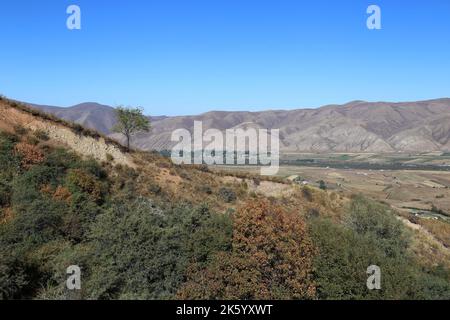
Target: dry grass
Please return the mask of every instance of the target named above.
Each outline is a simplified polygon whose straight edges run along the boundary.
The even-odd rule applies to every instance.
[[[430,235],[415,229],[410,246],[410,249],[417,258],[419,263],[423,265],[435,266],[440,264],[450,268],[450,254],[448,250],[444,250],[441,245],[428,236]]]
[[[418,223],[435,236],[438,240],[442,242],[445,247],[450,248],[450,224],[446,222],[438,220],[426,219],[420,219],[419,218]]]
[[[118,148],[123,152],[126,153],[130,151],[124,146],[115,140],[103,135],[96,131],[91,129],[86,128],[79,124],[72,122],[64,120],[55,116],[27,106],[19,102],[8,99],[4,97],[0,97],[0,101],[15,109],[31,115],[40,119],[52,122],[53,123],[62,125],[72,130],[75,134],[91,137],[98,140],[102,137],[107,144],[111,144]]]
[[[0,207],[0,224],[5,224],[12,220],[14,216],[13,212],[11,208],[5,208],[1,209]]]
[[[287,177],[297,175],[310,182],[311,185],[318,185],[317,181],[324,180],[330,190],[349,196],[353,194],[361,193],[369,197],[393,206],[397,209],[408,208],[416,208],[422,210],[431,210],[433,205],[445,212],[450,212],[450,172],[436,171],[408,170],[409,171],[394,170],[386,171],[324,168],[293,166],[282,166],[278,174],[283,177]]]

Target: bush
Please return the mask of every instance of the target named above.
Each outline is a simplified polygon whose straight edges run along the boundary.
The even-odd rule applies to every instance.
[[[14,131],[17,135],[22,136],[27,134],[29,130],[24,127],[20,125],[15,125],[14,127]]]
[[[151,183],[149,186],[149,191],[154,194],[156,195],[160,194],[162,190],[161,186],[160,186],[156,183]]]
[[[37,131],[33,131],[35,132],[33,133],[36,138],[42,141],[48,141],[49,139],[49,137],[47,133],[43,130],[35,130]]]
[[[69,241],[73,244],[80,243],[86,239],[86,233],[92,223],[101,211],[101,207],[92,201],[91,194],[96,194],[96,184],[80,184],[73,194],[62,185],[66,182],[66,173],[72,173],[76,170],[81,170],[84,174],[78,174],[79,180],[73,179],[72,182],[85,182],[86,175],[96,181],[96,176],[81,169],[71,169],[67,171],[67,167],[82,167],[101,175],[96,166],[82,161],[68,153],[62,151],[51,151],[43,163],[34,165],[27,171],[18,171],[13,175],[11,183],[2,178],[0,185],[0,196],[3,205],[11,205],[14,216],[6,223],[0,224],[0,252],[3,248],[7,254],[0,256],[0,296],[7,298],[21,298],[36,297],[36,291],[45,286],[54,284],[48,282],[52,276],[48,267],[59,253],[57,247],[54,252],[44,254],[44,248],[61,241]],[[4,153],[0,155],[11,157],[12,142]],[[6,143],[0,147],[4,152]]]
[[[200,171],[203,172],[210,172],[209,169],[208,165],[204,164],[202,164],[195,167],[195,168]]]
[[[208,185],[204,184],[206,185],[201,184],[203,185],[198,186],[198,188],[197,188],[199,192],[204,193],[206,194],[211,195],[213,192],[212,188]]]
[[[67,209],[66,205],[59,202],[55,202],[50,199],[36,198],[33,201],[19,207],[15,206],[14,208],[16,215],[10,226],[10,239],[13,243],[17,242],[18,243],[22,242],[25,246],[24,249],[31,250],[32,248],[53,240],[62,236],[62,228],[63,216]]]
[[[49,167],[55,168],[60,174],[64,174],[67,169],[79,167],[80,163],[80,159],[75,153],[69,152],[64,149],[60,148],[55,148],[57,149],[52,149],[48,152],[47,152],[45,160],[43,164]]]
[[[311,208],[309,209],[308,209],[306,214],[306,218],[311,219],[318,218],[320,215],[320,211],[316,208]]]
[[[143,198],[139,198],[129,203],[117,203],[113,205],[112,209],[99,217],[90,232],[89,240],[97,254],[91,264],[97,266],[85,283],[86,298],[115,299],[128,299],[132,298],[147,299],[162,299],[172,297],[183,281],[188,263],[192,261],[203,261],[207,260],[212,251],[223,249],[228,246],[230,234],[230,228],[225,216],[218,216],[211,213],[204,207],[196,209],[189,206],[182,206],[173,210],[163,211],[154,206],[151,202]]]
[[[106,160],[109,162],[113,162],[114,161],[114,157],[109,153],[107,153],[106,156]]]
[[[346,224],[353,230],[360,235],[376,241],[382,248],[388,256],[400,256],[405,254],[410,239],[402,222],[397,219],[394,212],[387,206],[365,198],[361,196],[357,196],[352,199],[346,220]]]
[[[70,195],[70,201],[66,210],[63,221],[62,231],[67,239],[77,243],[82,241],[84,239],[92,224],[96,219],[104,210],[88,195],[84,193],[77,193]]]
[[[20,169],[20,158],[14,152],[14,146],[17,141],[18,140],[16,136],[0,132],[0,177],[3,180],[11,181],[14,175],[18,173]]]
[[[319,183],[319,188],[322,190],[327,190],[327,186],[324,180],[320,180]]]
[[[41,189],[45,184],[54,187],[60,184],[61,178],[60,174],[57,169],[41,165],[33,167],[14,179],[12,185],[13,196],[12,197],[12,204],[14,208],[21,210],[32,204],[35,201],[42,198]]]
[[[17,257],[14,254],[10,249],[3,245],[0,245],[0,300],[18,299],[24,296],[26,287],[29,281],[28,281],[25,269],[24,263]]]
[[[431,270],[419,272],[417,276],[417,289],[416,293],[417,299],[426,300],[450,300],[450,274],[449,270],[439,265]]]
[[[237,198],[235,193],[232,189],[224,187],[223,187],[221,188],[220,188],[218,193],[221,199],[227,203],[229,203],[234,202]]]
[[[102,185],[94,175],[85,171],[81,169],[70,169],[66,179],[69,190],[73,193],[82,192],[88,194],[92,200],[92,201],[97,202],[101,200],[103,192],[102,189]]]
[[[315,288],[312,278],[312,259],[314,250],[304,222],[297,213],[287,213],[279,207],[272,205],[266,201],[259,201],[246,204],[238,210],[234,217],[232,246],[230,250],[217,253],[206,266],[197,264],[190,267],[187,281],[178,293],[178,297],[182,299],[303,299],[313,298],[315,294]]]
[[[27,136],[25,140],[26,142],[27,143],[31,145],[36,146],[39,144],[40,140],[33,136]]]
[[[1,181],[0,179],[0,207],[8,206],[10,203],[11,198],[11,194],[12,190],[11,191],[11,186],[9,185],[4,181]]]
[[[444,293],[450,286],[448,270],[440,275],[432,270],[426,270],[409,254],[408,245],[410,241],[409,234],[406,229],[396,218],[390,208],[370,200],[358,196],[353,198],[343,225],[319,218],[311,220],[311,229],[314,241],[319,253],[314,260],[318,299],[433,299]],[[382,290],[368,290],[366,286],[367,275],[366,270],[369,265],[377,265],[381,268]]]
[[[352,230],[327,220],[316,219],[312,226],[313,238],[319,253],[315,259],[315,280],[317,284],[318,299],[411,299],[415,297],[415,283],[414,274],[411,267],[412,262],[405,257],[389,257],[377,241],[358,234]],[[368,276],[365,271],[371,265],[376,265],[381,268],[382,276],[382,290],[367,290],[366,283]]]
[[[44,154],[37,146],[27,143],[22,142],[15,145],[14,149],[17,154],[20,155],[21,159],[21,163],[24,168],[29,168],[30,166],[38,164],[44,161]]]

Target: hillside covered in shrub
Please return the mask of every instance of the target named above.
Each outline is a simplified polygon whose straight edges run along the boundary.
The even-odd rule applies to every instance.
[[[450,299],[450,272],[447,264],[428,261],[418,257],[413,247],[413,233],[396,216],[389,207],[359,196],[347,200],[334,193],[306,187],[294,186],[282,181],[269,181],[254,177],[211,172],[207,167],[174,166],[169,160],[152,153],[133,153],[133,166],[116,163],[111,155],[103,161],[73,152],[70,147],[54,142],[45,131],[39,131],[16,125],[14,130],[2,130],[0,134],[0,299],[319,299]],[[82,272],[82,289],[77,291],[66,290],[66,268],[71,265],[80,265]],[[366,286],[368,265],[378,265],[382,271],[382,290],[368,290]],[[267,194],[258,189],[264,182],[281,193]]]

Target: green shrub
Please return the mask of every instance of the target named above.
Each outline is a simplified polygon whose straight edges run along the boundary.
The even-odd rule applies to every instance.
[[[20,206],[15,206],[14,209],[16,214],[14,220],[9,224],[10,231],[8,239],[13,243],[23,243],[25,250],[30,250],[36,246],[38,246],[62,236],[62,228],[63,216],[67,210],[67,208],[63,203],[53,201],[49,199],[40,198],[36,197],[33,201],[28,201],[27,203]]]
[[[43,130],[35,130],[37,131],[33,131],[35,132],[33,133],[36,138],[42,141],[48,141],[49,139],[49,137],[47,133]]]
[[[450,271],[441,266],[437,266],[431,270],[424,270],[418,273],[417,288],[417,298],[425,300],[450,300]]]
[[[0,243],[0,290],[0,300],[20,299],[24,297],[26,288],[29,282],[27,278],[26,271],[26,267],[19,257],[15,256],[11,249]],[[0,233],[1,236],[1,230]]]
[[[13,150],[14,150],[14,145],[19,141],[15,135],[11,135],[0,131],[0,170],[1,178],[8,181],[12,180],[13,176],[19,173],[20,169],[20,161],[21,163],[20,157],[15,154]]]
[[[106,160],[109,162],[113,162],[114,160],[114,158],[111,154],[107,153],[106,156]]]
[[[213,193],[212,188],[208,185],[200,185],[198,188],[198,190],[199,192],[209,194],[209,195]]]
[[[149,186],[149,191],[154,194],[156,195],[160,194],[162,190],[161,186],[160,186],[156,183],[151,183]]]
[[[160,299],[169,298],[173,296],[183,281],[185,272],[189,262],[206,260],[212,251],[220,250],[228,247],[231,234],[231,223],[225,217],[212,214],[204,207],[196,209],[189,206],[183,206],[167,211],[163,211],[144,198],[139,198],[131,202],[116,203],[110,210],[98,217],[90,232],[89,240],[95,250],[98,254],[91,263],[96,266],[91,275],[85,284],[87,298],[118,299]]]
[[[12,189],[11,191],[11,186],[9,185],[4,181],[0,180],[0,207],[8,206],[10,204]]]
[[[381,246],[388,256],[402,256],[406,251],[410,239],[406,229],[402,222],[397,219],[394,212],[387,206],[365,198],[361,196],[357,196],[352,199],[346,220],[346,224],[353,230],[360,235],[371,239],[377,242]]]
[[[315,259],[315,281],[317,285],[318,299],[411,299],[416,297],[416,289],[413,265],[413,261],[405,257],[389,257],[378,242],[373,239],[360,235],[349,229],[330,221],[316,219],[312,226],[312,236],[319,252]],[[366,283],[368,276],[365,271],[371,265],[380,266],[382,278],[382,290],[368,290]]]
[[[15,178],[12,184],[12,189],[13,193],[12,200],[12,205],[19,210],[33,204],[34,201],[43,198],[40,189],[45,185],[47,185],[55,187],[60,184],[61,178],[59,171],[55,168],[39,165],[38,166],[34,166],[29,170],[23,173],[22,175]]]
[[[315,259],[315,278],[319,299],[434,299],[448,296],[450,285],[449,270],[444,270],[440,274],[433,270],[426,270],[417,262],[408,249],[410,235],[405,226],[395,217],[395,213],[388,207],[356,195],[352,200],[346,216],[344,225],[319,218],[311,219],[311,230],[313,238],[319,252]],[[378,265],[381,270],[381,290],[368,290],[366,286],[367,275],[366,270],[369,265]]]
[[[86,172],[92,175],[101,180],[105,180],[108,176],[106,172],[99,163],[95,160],[91,158],[91,159],[86,160],[82,161],[78,161],[74,167],[74,168],[81,169]]]
[[[64,173],[68,169],[73,168],[77,168],[80,163],[80,158],[76,154],[72,152],[68,152],[68,151],[62,148],[57,148],[51,150],[47,153],[46,158],[43,164],[49,167],[57,168],[59,172]]]
[[[39,144],[40,140],[33,136],[27,136],[26,139],[26,143],[31,145],[36,146]]]
[[[324,180],[320,180],[319,183],[319,188],[322,190],[327,190],[327,186]]]
[[[96,176],[81,169],[70,169],[67,175],[66,182],[69,189],[72,193],[80,192],[89,195],[90,199],[95,202],[99,202],[102,200],[104,192],[102,184]]]

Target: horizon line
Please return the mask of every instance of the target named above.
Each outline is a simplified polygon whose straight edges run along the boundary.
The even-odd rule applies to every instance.
[[[376,101],[357,99],[342,103],[334,103],[326,104],[315,107],[283,107],[275,109],[271,108],[254,111],[242,110],[235,110],[213,109],[196,114],[189,114],[167,115],[163,114],[155,115],[147,115],[151,117],[188,117],[199,116],[214,112],[231,113],[250,113],[281,112],[301,110],[316,110],[329,107],[342,107],[354,104],[362,103],[377,104],[404,104],[413,103],[430,102],[442,100],[450,100],[450,96],[447,97],[433,98],[417,100],[399,101],[380,100]],[[105,104],[100,102],[91,101],[87,101],[68,106],[61,106],[22,101],[17,99],[10,99],[27,105],[43,107],[67,109],[78,107],[85,104],[94,104],[105,107],[113,108],[120,106],[133,107],[126,104],[118,104],[114,106],[109,104]],[[145,107],[141,106],[135,106],[142,108],[146,111]]]

